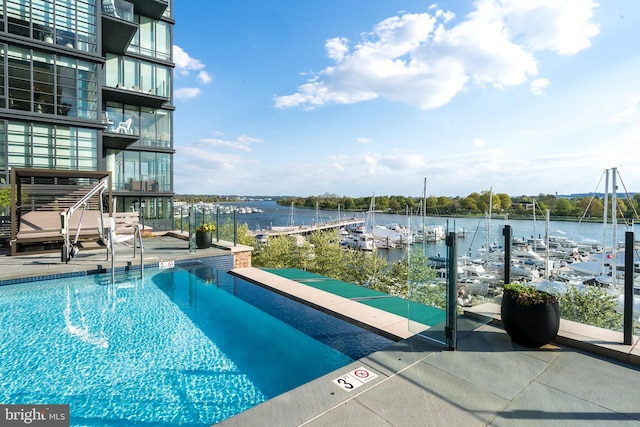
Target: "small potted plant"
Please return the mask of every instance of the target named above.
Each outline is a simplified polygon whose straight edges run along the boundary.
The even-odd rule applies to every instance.
[[[557,296],[537,289],[531,286],[514,283],[505,285],[501,306],[501,317],[504,328],[514,342],[529,347],[540,347],[552,341],[557,335],[559,329],[560,319],[559,305]]]
[[[196,245],[198,249],[202,249],[209,248],[212,243],[212,234],[215,230],[215,225],[211,223],[205,223],[196,228]]]

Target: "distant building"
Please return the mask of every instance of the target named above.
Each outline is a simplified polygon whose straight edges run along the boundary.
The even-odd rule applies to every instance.
[[[112,193],[116,198],[116,211],[140,210],[146,224],[160,230],[172,228],[173,173],[172,84],[173,77],[172,48],[173,21],[170,0],[8,0],[0,3],[0,186],[9,184],[11,168],[27,168],[84,171],[110,171],[112,175]]]
[[[520,205],[521,209],[524,210],[532,210],[534,206],[535,205],[531,202],[525,201],[521,201],[513,204],[511,207],[512,209],[516,204]]]

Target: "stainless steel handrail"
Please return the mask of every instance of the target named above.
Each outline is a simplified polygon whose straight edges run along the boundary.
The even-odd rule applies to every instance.
[[[111,284],[114,285],[115,281],[115,244],[114,246],[115,233],[114,229],[110,227],[109,230],[109,246],[108,251],[110,248],[111,256]]]
[[[134,228],[134,240],[138,240],[137,241],[137,245],[135,241],[134,241],[133,246],[133,258],[136,259],[136,248],[138,243],[140,250],[140,262],[141,278],[144,279],[144,247],[142,237],[141,229],[139,224],[136,224]],[[107,258],[111,253],[111,279],[112,285],[115,281],[115,233],[114,229],[110,227],[109,230],[109,240],[107,250]]]
[[[140,246],[140,265],[142,279],[144,276],[144,263],[143,259],[144,247],[142,237],[141,229],[139,224],[136,224],[134,230],[134,235],[137,236],[137,239]],[[134,252],[133,256],[135,259],[136,255],[136,246],[135,241],[133,246]]]

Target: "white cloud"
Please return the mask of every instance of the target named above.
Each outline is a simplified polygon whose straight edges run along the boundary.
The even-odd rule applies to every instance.
[[[344,38],[334,38],[327,41],[325,45],[325,49],[327,53],[328,57],[336,61],[342,60],[349,49],[348,46],[348,39]]]
[[[593,9],[598,5],[590,0],[551,0],[521,1],[513,0],[502,2],[495,0],[482,0],[487,6],[499,10],[503,16],[510,38],[519,38],[522,44],[533,50],[549,50],[562,55],[571,55],[591,46],[590,39],[600,33],[597,25],[590,21],[593,16]]]
[[[330,163],[337,171],[349,171],[349,182],[357,181],[361,178],[367,178],[376,180],[380,177],[386,177],[398,174],[414,173],[425,169],[427,164],[426,160],[421,154],[415,153],[393,153],[395,154],[384,153],[368,152],[355,155],[336,154],[327,156]]]
[[[544,95],[545,93],[545,89],[549,88],[550,82],[548,79],[544,78],[540,78],[540,79],[533,80],[530,85],[530,89],[531,93],[537,96]]]
[[[474,139],[472,142],[472,144],[476,147],[484,147],[486,144],[484,140],[480,139]]]
[[[325,49],[333,64],[321,71],[313,74],[294,94],[276,97],[274,103],[277,108],[299,107],[309,109],[328,104],[350,104],[382,97],[416,106],[421,109],[432,109],[446,104],[456,95],[472,84],[481,87],[488,85],[500,89],[522,84],[537,74],[537,61],[534,55],[541,50],[563,55],[574,54],[590,46],[590,41],[600,30],[591,20],[596,4],[588,0],[477,0],[474,11],[458,22],[454,14],[431,6],[429,12],[400,15],[388,18],[376,24],[370,33],[363,34],[360,40],[354,44],[342,36],[326,40]],[[540,88],[545,79],[540,79],[532,88]]]
[[[175,156],[175,169],[174,180],[176,187],[180,188],[182,192],[200,194],[224,193],[228,194],[233,193],[235,188],[243,188],[243,182],[251,181],[254,177],[257,161],[246,156],[222,151],[216,151],[201,145],[188,145],[178,150]],[[219,178],[224,176],[224,184]],[[226,187],[222,188],[223,183]]]
[[[196,98],[201,92],[202,91],[198,88],[181,88],[174,90],[174,98],[178,100],[186,100]]]
[[[180,146],[175,155],[176,169],[175,180],[177,187],[190,189],[185,191],[204,194],[218,191],[220,183],[220,176],[224,176],[225,181],[229,188],[228,192],[234,192],[230,189],[243,187],[243,182],[252,181],[255,177],[257,160],[251,157],[254,145],[264,143],[260,139],[244,135],[238,137],[234,139],[224,138],[223,132],[213,131],[214,138],[202,138]],[[218,177],[212,181],[207,177]]]
[[[450,11],[444,11],[440,9],[438,11],[437,9],[435,16],[438,17],[442,17],[445,23],[450,21],[454,19],[456,14]]]
[[[231,140],[219,138],[203,138],[196,141],[195,145],[209,148],[213,147],[218,148],[225,148],[233,150],[248,152],[253,152],[252,144],[263,143],[262,140],[244,135],[240,135],[236,140]]]
[[[204,84],[208,84],[212,79],[210,75],[205,71],[200,71],[197,76],[197,80],[201,83]]]
[[[359,137],[358,139],[357,137],[357,142],[361,144],[369,144],[371,141],[367,138],[363,137]]]
[[[173,45],[173,59],[176,66],[175,69],[178,74],[184,75],[188,75],[192,71],[196,71],[201,70],[205,68],[205,66],[200,60],[190,57],[190,55],[177,45]]]
[[[200,60],[193,58],[179,46],[175,45],[173,47],[173,53],[174,61],[176,65],[175,70],[176,76],[184,78],[190,76],[192,72],[197,72],[196,77],[197,84],[208,84],[212,79],[208,72],[204,71],[205,65]],[[181,101],[192,99],[197,97],[201,94],[201,89],[194,87],[186,87],[182,88],[176,88],[174,91],[174,98]]]
[[[606,121],[616,123],[621,123],[625,121],[629,118],[640,113],[640,95],[630,100],[628,107],[611,119]]]

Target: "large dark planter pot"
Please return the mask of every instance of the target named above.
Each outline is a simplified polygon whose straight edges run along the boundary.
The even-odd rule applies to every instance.
[[[513,341],[524,346],[536,348],[544,345],[552,341],[557,336],[560,323],[560,315],[558,302],[542,304],[522,305],[517,304],[515,299],[507,297],[503,297],[501,305],[501,313],[502,323],[506,331]]]
[[[210,247],[212,243],[212,232],[196,231],[196,245],[198,249],[205,249]]]

